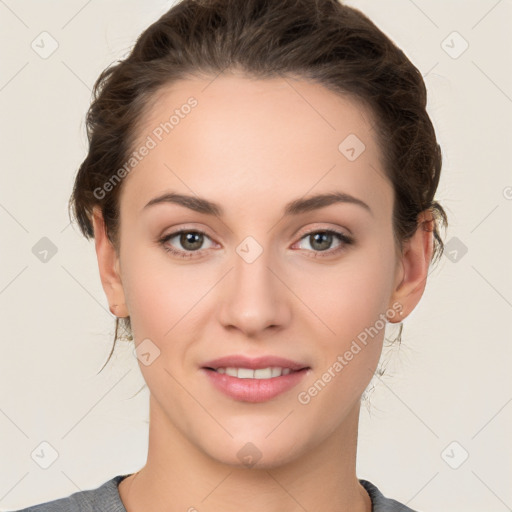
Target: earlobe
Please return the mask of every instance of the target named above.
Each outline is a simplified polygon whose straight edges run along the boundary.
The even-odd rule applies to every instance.
[[[105,225],[101,211],[98,207],[94,207],[92,219],[94,229],[95,247],[97,256],[101,282],[109,303],[109,309],[116,317],[127,317],[129,314],[125,302],[125,297],[119,270],[119,257],[115,248],[107,236]]]
[[[426,281],[433,251],[433,232],[434,222],[431,211],[427,210],[418,216],[418,222],[416,231],[412,237],[404,243],[400,264],[402,267],[402,278],[400,283],[396,287],[390,300],[390,306],[397,303],[401,305],[403,314],[388,320],[393,323],[402,321],[417,305],[423,294],[426,285]]]

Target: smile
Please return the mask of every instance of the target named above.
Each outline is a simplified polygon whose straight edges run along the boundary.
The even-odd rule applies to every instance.
[[[216,390],[233,399],[238,401],[255,403],[267,401],[273,399],[297,386],[302,379],[310,372],[311,368],[303,368],[299,370],[291,370],[290,368],[274,367],[255,369],[228,367],[220,367],[216,369],[212,368],[201,368],[201,371],[207,376],[210,383]]]
[[[275,367],[270,367],[258,369],[227,367],[212,368],[212,370],[222,374],[224,374],[241,379],[268,379],[285,375],[287,375],[293,371],[289,368]]]

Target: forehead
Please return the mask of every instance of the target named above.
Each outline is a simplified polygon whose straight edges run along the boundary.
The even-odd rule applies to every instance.
[[[168,190],[177,190],[224,202],[243,196],[246,205],[268,197],[270,191],[275,202],[282,202],[314,192],[328,191],[335,188],[362,198],[383,210],[390,207],[392,191],[382,169],[382,163],[370,111],[354,98],[339,95],[314,82],[289,78],[255,79],[232,74],[215,77],[181,80],[160,90],[154,97],[138,127],[135,150],[145,144],[153,146],[129,174],[123,187],[122,200],[138,210],[156,194]]]

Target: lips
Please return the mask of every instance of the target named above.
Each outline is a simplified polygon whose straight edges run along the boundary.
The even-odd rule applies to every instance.
[[[310,367],[303,363],[276,356],[263,356],[255,358],[239,355],[221,357],[207,362],[201,368],[209,381],[216,389],[234,400],[246,402],[264,402],[275,398],[296,386],[309,372]]]
[[[267,368],[271,367],[288,368],[292,371],[296,371],[309,368],[307,364],[276,356],[269,355],[252,358],[241,355],[230,355],[205,362],[201,367],[208,369],[216,370],[219,368],[243,368],[255,370]]]

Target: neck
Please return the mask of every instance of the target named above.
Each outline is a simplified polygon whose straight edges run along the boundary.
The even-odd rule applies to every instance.
[[[265,467],[249,467],[229,465],[212,458],[195,446],[172,425],[151,395],[150,400],[150,423],[148,456],[146,464],[140,471],[124,479],[119,485],[119,493],[127,512],[139,512],[144,509],[156,512],[207,512],[212,511],[237,512],[241,509],[247,512],[265,511],[270,512],[316,512],[371,512],[371,502],[367,492],[359,483],[355,473],[358,425],[360,404],[355,405],[340,428],[332,433],[321,445],[313,447],[297,458],[284,464],[269,464]]]

